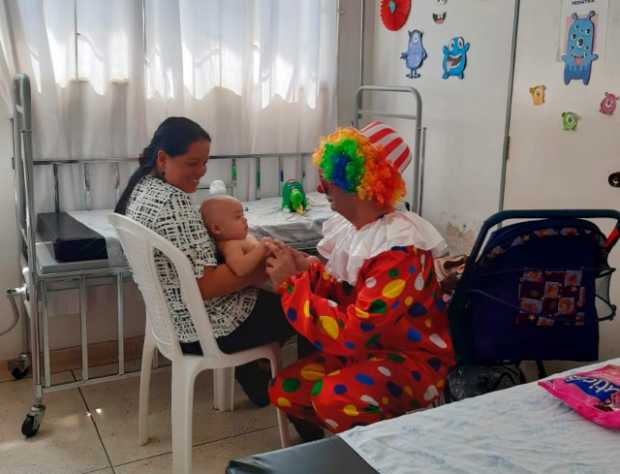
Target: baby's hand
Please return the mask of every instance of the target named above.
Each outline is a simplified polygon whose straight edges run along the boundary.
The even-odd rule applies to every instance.
[[[262,239],[262,240],[267,248],[269,254],[274,255],[277,251],[282,249],[286,247],[281,241],[276,240],[269,237],[266,237]]]
[[[262,253],[265,257],[271,254],[270,245],[271,245],[266,238],[264,238],[259,240],[257,245],[261,250]]]

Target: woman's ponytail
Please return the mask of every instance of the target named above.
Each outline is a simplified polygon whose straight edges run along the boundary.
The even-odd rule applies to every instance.
[[[139,159],[139,167],[131,176],[114,210],[115,213],[126,215],[126,210],[129,199],[136,185],[146,176],[152,172],[156,165],[157,147],[153,140],[143,151]]]

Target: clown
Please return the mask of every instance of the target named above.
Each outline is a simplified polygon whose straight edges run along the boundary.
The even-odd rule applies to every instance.
[[[396,132],[380,122],[373,122],[360,131],[352,128],[340,129],[323,139],[312,160],[319,170],[322,188],[336,213],[323,225],[324,236],[317,249],[326,260],[326,264],[281,245],[273,247],[273,256],[267,260],[267,272],[281,295],[284,312],[294,329],[315,345],[318,352],[284,369],[272,383],[269,394],[272,403],[287,413],[297,427],[309,424],[336,432],[394,417],[415,409],[427,407],[437,400],[444,386],[446,374],[454,359],[444,301],[434,273],[433,257],[445,251],[447,245],[432,225],[415,214],[394,209],[406,192],[401,174],[411,159],[409,148]]]

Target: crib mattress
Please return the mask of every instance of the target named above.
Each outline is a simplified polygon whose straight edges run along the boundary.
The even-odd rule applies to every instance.
[[[324,195],[317,193],[309,193],[307,197],[309,204],[309,209],[302,215],[281,210],[281,197],[267,198],[243,203],[251,232],[258,237],[271,237],[282,241],[296,248],[307,249],[314,247],[321,238],[322,224],[332,213],[330,206]],[[109,222],[107,216],[113,211],[109,209],[95,210],[67,211],[67,214],[105,239],[108,259],[101,259],[67,262],[62,262],[55,258],[53,245],[44,238],[39,235],[37,246],[38,269],[40,274],[58,273],[108,267],[123,267],[127,265],[116,231]]]
[[[290,245],[298,248],[309,247],[314,247],[322,237],[322,223],[333,214],[329,203],[324,194],[316,193],[307,193],[307,199],[309,207],[302,215],[286,211],[281,209],[281,198],[277,197],[245,202],[244,207],[246,211],[246,215],[251,232],[258,237],[269,237],[280,240]]]

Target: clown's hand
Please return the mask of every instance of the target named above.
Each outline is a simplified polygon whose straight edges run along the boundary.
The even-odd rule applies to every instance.
[[[295,249],[291,249],[297,270],[298,271],[306,271],[310,266],[313,262],[320,260],[316,257]]]
[[[294,256],[291,250],[287,247],[285,248],[277,249],[272,256],[268,257],[266,264],[266,272],[273,284],[274,288],[276,288],[284,281],[288,278],[298,273]]]

